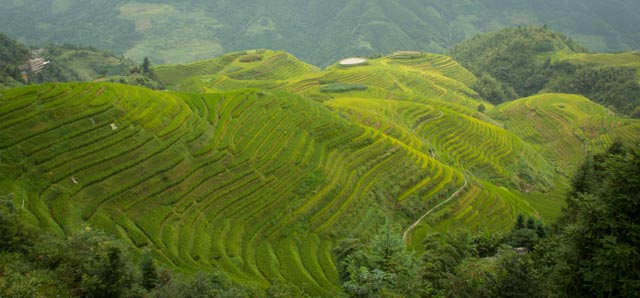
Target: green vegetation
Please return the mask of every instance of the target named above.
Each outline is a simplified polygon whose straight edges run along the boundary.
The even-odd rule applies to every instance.
[[[10,35],[28,44],[61,43],[86,44],[113,51],[140,62],[146,55],[156,64],[169,64],[193,62],[217,56],[223,53],[253,48],[283,49],[313,64],[324,67],[339,59],[356,55],[366,56],[399,51],[417,51],[440,52],[463,40],[479,33],[496,30],[503,27],[526,26],[547,24],[554,29],[567,34],[592,49],[599,51],[626,51],[640,48],[640,34],[634,28],[640,27],[640,4],[634,0],[602,1],[572,1],[539,0],[535,3],[486,0],[457,2],[441,0],[422,2],[401,0],[369,1],[315,2],[297,6],[285,0],[259,1],[248,0],[226,1],[178,1],[62,0],[33,2],[18,0],[1,0],[0,5],[4,8],[0,13],[0,28]]]
[[[483,98],[497,104],[518,98],[530,96],[541,92],[557,92],[583,95],[601,104],[631,116],[640,106],[640,82],[638,78],[640,71],[640,61],[634,53],[612,54],[587,54],[585,49],[567,37],[542,27],[524,27],[507,29],[474,37],[457,45],[450,50],[450,54],[458,61],[475,73],[479,78],[474,87]]]
[[[331,93],[337,93],[353,91],[364,91],[368,89],[367,85],[357,84],[337,83],[333,83],[324,86],[319,89],[320,92]]]
[[[91,84],[45,85],[16,89],[3,93],[2,150],[3,192],[26,195],[25,216],[33,223],[45,229],[59,232],[84,222],[100,227],[139,248],[150,248],[156,259],[170,266],[191,272],[213,267],[225,270],[236,280],[251,281],[266,289],[271,283],[288,281],[315,295],[326,295],[337,290],[335,266],[329,252],[332,241],[349,233],[363,233],[369,229],[355,214],[367,214],[371,224],[385,216],[377,210],[392,210],[401,191],[420,184],[426,170],[433,171],[429,190],[421,200],[446,192],[445,185],[462,183],[453,170],[426,156],[411,156],[410,150],[379,134],[346,122],[317,103],[284,93],[259,93],[251,90],[211,95],[160,93],[124,85]],[[416,202],[416,198],[404,200],[401,204]],[[398,186],[395,190],[384,186],[392,183]],[[14,171],[15,167],[30,169],[25,171]],[[428,190],[422,186],[415,190]]]
[[[27,229],[19,216],[18,210],[9,199],[0,198],[0,221],[3,232],[0,243],[0,294],[4,297],[184,297],[208,297],[224,295],[231,297],[248,296],[251,290],[234,283],[225,275],[220,273],[199,274],[194,277],[175,276],[166,269],[160,270],[146,253],[140,261],[141,271],[136,270],[135,259],[131,254],[127,243],[88,227],[72,231],[66,240],[40,231]]]
[[[510,234],[503,237],[499,234],[452,232],[443,235],[431,234],[423,240],[424,252],[421,259],[409,253],[392,229],[386,226],[364,246],[344,241],[340,254],[344,260],[345,288],[353,296],[399,296],[403,297],[438,296],[467,297],[625,297],[637,295],[640,289],[636,281],[640,277],[639,239],[637,225],[634,220],[639,211],[640,153],[638,144],[628,146],[614,142],[605,153],[589,157],[572,180],[572,189],[568,196],[568,204],[556,226],[550,229],[533,217],[527,219],[519,214]],[[406,291],[407,284],[397,283],[400,280],[410,283],[411,291]]]
[[[29,50],[0,32],[0,88],[7,86],[12,87],[19,86],[23,80],[20,71],[20,64],[29,58]]]
[[[585,247],[584,255],[597,255],[603,249],[550,224],[558,218],[583,232],[605,237],[606,247],[616,246],[618,256],[632,254],[633,237],[625,239],[619,230],[589,230],[583,219],[595,212],[590,203],[607,203],[609,193],[625,199],[634,191],[634,149],[621,144],[634,144],[640,135],[640,121],[620,116],[582,96],[557,93],[538,94],[496,105],[482,100],[483,87],[508,93],[517,91],[486,72],[478,77],[447,55],[411,52],[371,57],[365,66],[345,67],[335,64],[321,71],[283,51],[255,50],[228,53],[218,58],[184,65],[152,65],[152,59],[144,57],[139,64],[86,48],[67,46],[45,52],[52,57],[66,57],[76,75],[103,76],[99,82],[40,84],[0,91],[0,295],[44,296],[185,297],[212,296],[334,297],[339,296],[448,296],[501,297],[519,294],[536,297],[570,290],[585,296],[600,286],[584,269],[565,265],[564,259],[589,267],[565,255],[576,242]],[[627,91],[628,72],[620,82],[605,66],[587,66],[558,59],[571,42],[552,34],[554,51],[533,58],[567,72],[567,81],[580,77],[594,84],[593,94],[604,94],[606,90]],[[126,8],[129,14],[154,15],[174,12],[168,5],[141,4]],[[625,161],[632,166],[623,170],[630,179],[619,185],[613,169]],[[597,275],[612,266],[630,266],[621,257],[609,265],[599,260]],[[543,40],[550,35],[545,29],[516,29]],[[111,69],[108,61],[124,63],[122,69],[113,68],[115,76],[99,75]],[[111,83],[106,80],[169,89],[162,91]],[[632,284],[619,284],[628,294],[635,291]],[[561,211],[569,194],[567,209],[587,208],[583,211]],[[615,275],[602,288],[617,287]],[[255,31],[266,30],[272,24],[267,19]],[[607,160],[609,155],[618,155],[618,164]],[[577,166],[586,158],[588,166]]]
[[[153,89],[164,89],[163,85],[159,82],[148,58],[144,58],[141,65],[137,65],[134,61],[91,47],[67,44],[61,45],[50,44],[43,47],[29,49],[5,36],[0,34],[0,39],[3,55],[0,59],[0,89],[8,88],[32,84],[53,82],[92,81],[104,81],[143,86]],[[30,59],[41,59],[47,63],[42,69],[34,72],[30,68]]]
[[[543,94],[506,103],[489,112],[490,115],[504,122],[506,127],[521,138],[536,147],[539,152],[545,152],[545,155],[551,158],[557,167],[556,171],[568,176],[575,172],[577,166],[589,153],[602,152],[617,139],[634,142],[637,138],[640,127],[637,121],[614,116],[612,112],[582,96],[562,94]],[[607,130],[606,127],[615,127],[615,130]]]
[[[567,201],[567,207],[559,221],[557,238],[546,247],[554,265],[550,274],[555,278],[551,281],[560,287],[570,296],[634,296],[640,291],[640,286],[634,282],[640,275],[640,255],[638,251],[640,244],[640,237],[635,219],[639,212],[638,201],[640,174],[640,146],[625,146],[620,143],[614,143],[605,153],[596,155],[586,160],[581,166],[572,182],[572,188]]]

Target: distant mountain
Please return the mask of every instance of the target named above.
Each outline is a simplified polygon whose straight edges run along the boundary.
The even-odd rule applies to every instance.
[[[159,0],[143,2],[130,2],[119,0],[54,0],[24,1],[0,0],[0,28],[27,43],[63,42],[91,45],[125,54],[137,61],[148,55],[155,63],[179,63],[199,60],[216,56],[222,53],[250,48],[283,49],[315,65],[326,66],[343,57],[393,52],[399,50],[419,50],[439,52],[466,38],[482,32],[495,30],[507,26],[547,25],[574,38],[591,49],[602,51],[620,51],[640,48],[640,2],[633,0],[539,0],[535,1],[477,0],[454,1],[432,0],[363,0],[333,1],[251,0],[181,1]]]

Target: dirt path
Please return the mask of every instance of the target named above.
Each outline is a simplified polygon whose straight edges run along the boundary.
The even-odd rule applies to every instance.
[[[466,179],[465,178],[463,186],[460,187],[457,191],[444,201],[440,203],[434,207],[429,210],[412,225],[404,232],[403,236],[403,240],[405,243],[407,239],[407,235],[414,229],[429,215],[434,211],[443,205],[447,203],[460,194],[461,191],[465,189],[468,183]]]

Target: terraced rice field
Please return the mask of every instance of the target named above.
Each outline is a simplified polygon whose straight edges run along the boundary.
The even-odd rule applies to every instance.
[[[340,239],[366,237],[388,218],[404,227],[408,244],[418,251],[427,232],[459,229],[502,231],[509,229],[518,213],[554,218],[562,203],[544,201],[547,196],[561,197],[576,166],[588,153],[604,150],[615,138],[636,142],[640,136],[640,121],[622,118],[580,96],[547,93],[494,107],[486,102],[487,114],[477,112],[478,96],[469,86],[476,78],[447,56],[417,53],[369,60],[367,65],[349,68],[333,66],[321,71],[282,52],[258,50],[227,54],[217,59],[185,65],[158,66],[155,72],[169,89],[193,93],[162,92],[122,85],[96,83],[39,85],[0,92],[0,196],[11,197],[19,205],[24,201],[24,216],[33,223],[61,235],[89,224],[118,236],[139,249],[149,248],[160,262],[186,272],[220,268],[236,279],[264,288],[273,283],[288,282],[315,296],[334,296],[340,292],[337,267],[332,251]],[[320,91],[330,85],[367,87],[342,92]]]
[[[415,150],[444,162],[463,171],[471,172],[475,175],[522,190],[535,188],[548,190],[553,184],[553,167],[529,145],[504,129],[472,117],[449,110],[444,106],[423,104],[414,102],[394,101],[366,98],[340,98],[326,102],[328,106],[357,123],[375,129],[396,139]]]
[[[562,94],[545,94],[522,99],[501,105],[489,113],[496,118],[503,119],[508,129],[529,143],[537,147],[540,151],[545,152],[561,171],[571,175],[579,163],[587,154],[601,152],[617,139],[630,142],[636,142],[640,133],[640,125],[637,121],[615,116],[612,112],[601,106],[596,104],[581,96]]]
[[[252,50],[248,51],[230,53],[215,59],[183,65],[165,65],[156,67],[155,71],[158,77],[169,89],[174,90],[198,92],[203,92],[206,88],[223,91],[249,87],[270,88],[281,85],[278,81],[283,81],[319,71],[317,67],[305,63],[285,52],[278,52],[266,50]],[[227,85],[220,85],[223,81]]]
[[[422,69],[426,71],[434,71],[465,84],[468,86],[472,86],[476,79],[473,74],[450,57],[445,55],[425,53],[422,56],[408,59],[393,59],[394,55],[390,56],[393,60],[388,63],[391,65],[402,65]]]
[[[330,251],[335,240],[347,235],[367,232],[372,226],[362,225],[361,216],[367,215],[371,224],[384,219],[379,210],[391,210],[399,204],[396,198],[405,193],[402,204],[426,202],[463,183],[457,171],[374,130],[349,123],[317,103],[287,93],[244,91],[205,95],[161,92],[127,86],[104,84],[59,84],[16,89],[3,93],[0,105],[0,148],[3,195],[13,194],[18,201],[24,198],[27,215],[36,224],[59,233],[80,228],[86,222],[119,236],[137,247],[150,247],[158,259],[173,266],[188,270],[201,270],[212,267],[222,268],[239,280],[249,280],[265,287],[276,279],[292,282],[317,295],[328,295],[337,288],[336,267]]]

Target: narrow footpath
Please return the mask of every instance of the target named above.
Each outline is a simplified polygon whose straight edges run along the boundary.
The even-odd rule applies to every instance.
[[[448,198],[434,207],[429,210],[412,225],[404,232],[403,236],[403,240],[406,244],[407,237],[410,232],[414,229],[429,215],[434,211],[443,205],[447,203],[460,194],[460,192],[466,188],[468,182],[465,178],[464,182],[463,186],[462,186],[454,193]]]

